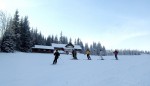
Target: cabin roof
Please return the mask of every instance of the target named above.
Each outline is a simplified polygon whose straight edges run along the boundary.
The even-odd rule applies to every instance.
[[[35,46],[31,48],[36,49],[38,48],[39,49],[54,49],[54,47],[50,46],[39,45],[35,45]]]

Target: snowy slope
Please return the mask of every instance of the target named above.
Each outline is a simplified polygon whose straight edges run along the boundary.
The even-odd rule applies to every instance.
[[[54,57],[52,54],[27,53],[0,53],[0,86],[150,86],[150,57],[149,55],[131,56],[119,56],[119,60],[118,61],[114,59],[114,56],[104,56],[105,60],[96,60],[100,58],[97,56],[91,56],[92,60],[86,60],[86,55],[80,54],[78,54],[78,56],[79,60],[71,60],[73,56],[69,55],[61,55],[59,59],[58,60],[58,64],[56,65],[51,65]]]

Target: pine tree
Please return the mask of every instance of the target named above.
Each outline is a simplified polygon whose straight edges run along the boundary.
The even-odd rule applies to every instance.
[[[77,45],[81,44],[80,43],[80,39],[78,37],[77,41]]]
[[[77,42],[75,38],[74,44],[77,45]]]
[[[29,24],[28,19],[28,17],[25,17],[23,21],[23,19],[21,19],[20,24],[21,35],[20,38],[21,42],[20,46],[20,50],[23,52],[29,52],[31,49],[32,44],[31,41],[31,37]]]
[[[33,46],[37,44],[37,36],[38,32],[37,34],[37,29],[33,29],[33,27],[31,31],[30,30],[31,35],[32,45]]]
[[[10,19],[8,27],[5,32],[3,38],[2,37],[1,50],[4,52],[9,52],[7,53],[11,52],[14,52],[15,48],[15,44],[14,40],[15,36],[14,32],[12,28],[12,20]]]
[[[63,44],[63,35],[61,30],[59,42],[61,44]],[[58,39],[57,38],[57,40],[58,40]]]
[[[79,45],[80,45],[82,49],[82,54],[84,50],[84,46],[82,41],[80,39]]]
[[[105,47],[105,46],[102,47],[103,55],[104,56],[108,55],[107,54]]]
[[[58,43],[57,44],[59,43],[57,36],[57,34],[54,39],[54,43]]]
[[[65,43],[63,44],[68,44],[68,39],[69,38],[65,37]]]
[[[51,43],[54,43],[54,35],[52,35],[51,39]]]
[[[18,50],[20,49],[20,45],[21,43],[20,38],[20,34],[19,21],[19,16],[18,12],[19,14],[18,10],[16,10],[13,20],[13,24],[12,29],[14,30],[15,36],[14,38],[13,38],[16,44],[16,45],[15,49]]]
[[[10,18],[7,16],[7,13],[4,13],[4,12],[0,10],[0,50],[1,52],[1,47],[2,39],[6,30],[8,27]]]
[[[69,42],[70,43],[72,43],[72,39],[70,37]]]
[[[98,43],[97,46],[97,55],[100,55],[100,50],[102,50],[102,47],[100,43]]]

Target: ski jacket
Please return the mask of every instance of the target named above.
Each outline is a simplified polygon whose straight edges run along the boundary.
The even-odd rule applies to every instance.
[[[116,50],[113,52],[116,56],[118,53],[118,51]]]
[[[90,54],[90,51],[86,51],[86,54]]]
[[[56,51],[55,54],[54,52],[55,57],[59,57],[60,55],[60,53]]]

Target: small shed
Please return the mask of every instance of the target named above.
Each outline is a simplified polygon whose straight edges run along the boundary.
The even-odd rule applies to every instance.
[[[36,46],[32,47],[32,52],[43,53],[53,53],[54,52],[54,48],[51,46],[38,45],[34,45]]]

